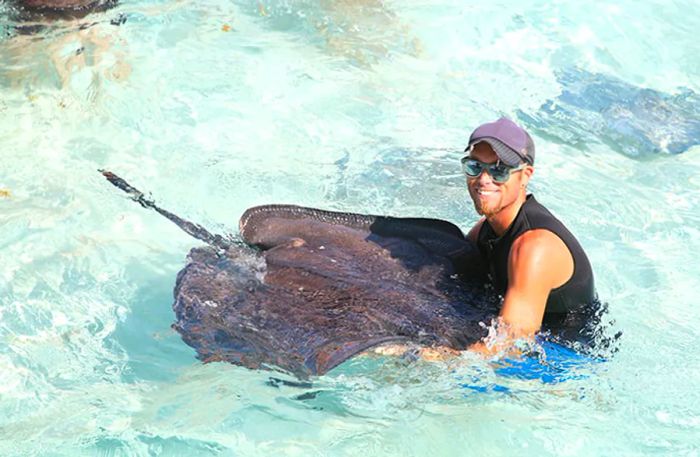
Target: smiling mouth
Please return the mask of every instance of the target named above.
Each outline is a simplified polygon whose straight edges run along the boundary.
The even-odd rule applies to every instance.
[[[479,195],[484,196],[489,196],[494,194],[498,192],[497,190],[491,190],[477,189],[476,193]]]

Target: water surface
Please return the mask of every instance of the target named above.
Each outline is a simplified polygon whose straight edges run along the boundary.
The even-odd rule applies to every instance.
[[[700,25],[694,2],[513,2],[177,1],[125,1],[115,9],[89,19],[96,24],[80,31],[75,24],[60,24],[33,36],[16,36],[5,12],[2,25],[9,34],[0,40],[0,208],[0,454],[5,455],[511,455],[698,455],[700,420],[697,290],[700,273],[700,152],[696,146],[675,155],[643,150],[628,156],[590,123],[584,108],[577,112],[576,140],[568,123],[534,130],[538,164],[530,190],[577,235],[593,263],[598,291],[623,335],[619,351],[609,362],[574,364],[565,381],[517,376],[468,354],[455,362],[432,364],[396,359],[365,358],[351,361],[303,388],[268,381],[273,374],[218,363],[203,365],[172,330],[172,287],[189,249],[197,243],[168,222],[125,199],[95,171],[107,167],[149,192],[165,207],[221,233],[235,230],[237,218],[250,205],[278,202],[360,212],[450,219],[466,229],[476,221],[457,161],[472,127],[501,115],[524,119],[566,90],[557,75],[577,68],[666,94],[700,91],[700,66],[695,35]],[[109,23],[121,14],[128,20],[118,27]]]

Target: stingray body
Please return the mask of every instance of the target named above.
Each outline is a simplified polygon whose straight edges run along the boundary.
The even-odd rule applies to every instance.
[[[239,219],[240,239],[212,235],[203,228],[158,207],[142,193],[111,172],[102,173],[144,207],[152,208],[207,245],[191,249],[186,267],[178,274],[174,294],[175,328],[203,361],[225,361],[251,368],[279,368],[303,378],[324,373],[356,354],[383,343],[398,342],[463,349],[483,336],[482,321],[493,315],[495,302],[485,291],[479,280],[469,282],[481,268],[477,249],[453,223],[434,219],[386,217],[327,211],[288,205],[270,205],[251,208]]]
[[[276,366],[301,377],[322,374],[356,354],[374,346],[389,342],[408,342],[428,346],[446,346],[462,350],[482,336],[480,323],[492,310],[479,283],[470,285],[456,278],[456,266],[475,255],[474,245],[466,241],[457,227],[445,221],[429,219],[396,218],[332,212],[293,206],[271,205],[249,209],[241,218],[240,230],[243,240],[259,250],[237,245],[222,252],[210,247],[192,249],[187,265],[177,278],[174,308],[177,320],[174,327],[203,360],[223,360],[253,368]]]
[[[13,2],[15,9],[14,19],[23,22],[36,22],[38,27],[57,20],[69,20],[82,18],[92,13],[102,12],[114,7],[119,0],[14,0]],[[29,26],[22,26],[29,31]]]
[[[585,147],[595,140],[608,144],[612,149],[632,157],[643,157],[661,153],[678,154],[700,144],[700,95],[687,88],[676,94],[669,94],[651,89],[638,87],[612,76],[594,73],[578,68],[571,68],[557,73],[557,79],[561,86],[561,93],[557,98],[547,101],[533,114],[519,112],[520,119],[531,128],[553,138]]]

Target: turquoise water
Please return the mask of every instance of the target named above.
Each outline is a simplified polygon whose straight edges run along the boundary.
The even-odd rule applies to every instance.
[[[0,455],[305,455],[698,455],[700,451],[700,358],[697,354],[700,232],[700,148],[692,145],[682,154],[623,149],[600,124],[595,107],[569,106],[568,116],[533,130],[539,163],[530,190],[571,228],[587,251],[595,271],[598,291],[623,335],[618,353],[606,363],[573,359],[543,375],[518,375],[533,369],[489,363],[467,353],[455,361],[435,363],[371,357],[356,359],[303,387],[269,380],[283,375],[217,363],[202,365],[172,329],[172,286],[190,248],[198,244],[167,221],[127,200],[95,171],[110,168],[155,197],[160,204],[217,232],[233,231],[244,208],[261,203],[282,202],[349,211],[445,218],[467,228],[476,221],[457,163],[471,127],[502,114],[522,119],[566,91],[557,75],[575,68],[579,75],[602,75],[665,94],[700,93],[700,59],[695,35],[700,26],[695,2],[573,2],[177,1],[130,2],[89,20],[97,23],[81,31],[73,24],[62,24],[34,36],[5,36],[0,42],[0,314]],[[691,111],[670,104],[663,109],[686,116]],[[674,134],[675,122],[653,126]],[[128,20],[119,27],[109,24],[121,14]],[[615,140],[636,144],[633,135]]]

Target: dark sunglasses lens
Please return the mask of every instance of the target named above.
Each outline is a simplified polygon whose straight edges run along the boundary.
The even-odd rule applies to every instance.
[[[462,160],[462,167],[463,171],[467,176],[474,177],[478,176],[483,170],[482,164],[480,162],[473,160]]]
[[[500,164],[498,165],[493,165],[489,168],[489,172],[494,181],[502,183],[508,180],[510,175],[510,167]]]

